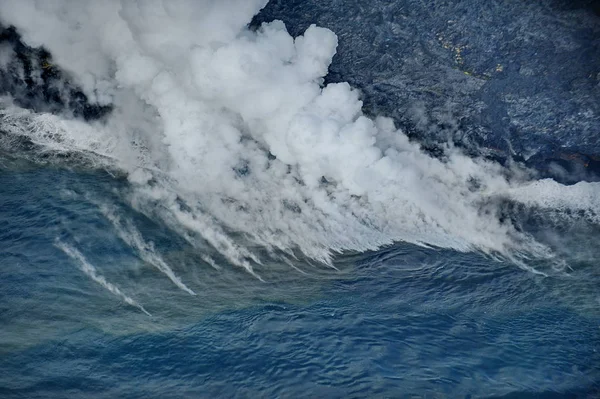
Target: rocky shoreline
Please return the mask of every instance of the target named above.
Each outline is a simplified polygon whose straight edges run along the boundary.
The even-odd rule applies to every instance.
[[[326,82],[346,81],[362,91],[366,114],[390,116],[412,138],[422,143],[424,148],[434,154],[441,154],[445,143],[451,141],[473,155],[482,155],[502,163],[516,161],[538,170],[541,176],[554,178],[565,183],[600,180],[600,14],[591,1],[574,1],[567,8],[558,2],[539,0],[531,2],[504,1],[502,6],[471,0],[456,2],[407,0],[395,1],[375,0],[367,5],[357,0],[273,0],[253,19],[252,26],[275,19],[282,19],[292,35],[299,35],[312,23],[332,29],[339,36],[339,47]],[[37,111],[59,113],[87,120],[101,119],[111,111],[111,107],[90,103],[87,98],[52,61],[48,51],[26,47],[13,27],[0,29],[0,95],[9,94],[19,106]]]

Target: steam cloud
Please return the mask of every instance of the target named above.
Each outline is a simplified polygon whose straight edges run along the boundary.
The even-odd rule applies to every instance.
[[[333,32],[312,25],[301,37],[292,38],[281,21],[265,24],[253,33],[245,25],[266,4],[266,0],[151,0],[147,1],[89,0],[4,0],[0,2],[1,23],[15,26],[30,46],[44,46],[94,101],[116,107],[108,121],[89,124],[48,114],[33,114],[4,104],[2,118],[15,134],[24,134],[45,145],[94,152],[108,157],[127,172],[135,190],[130,200],[140,210],[158,217],[200,248],[207,241],[230,261],[251,271],[261,260],[257,250],[294,257],[298,250],[308,257],[330,264],[332,253],[347,250],[363,251],[399,241],[516,257],[523,255],[549,256],[546,248],[501,219],[495,197],[510,198],[530,206],[553,204],[567,191],[573,199],[582,186],[564,187],[549,181],[531,182],[490,162],[470,158],[449,147],[444,159],[431,158],[386,118],[369,119],[362,114],[359,93],[346,83],[323,86],[323,80],[336,49],[337,39]],[[592,199],[599,191],[597,184],[584,186]],[[591,200],[586,209],[598,210],[598,204]]]

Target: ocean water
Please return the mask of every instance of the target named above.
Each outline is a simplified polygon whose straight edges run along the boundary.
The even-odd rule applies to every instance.
[[[363,111],[362,94],[345,82],[328,83],[327,72],[341,40],[330,30],[312,26],[292,38],[282,21],[248,27],[266,0],[143,2],[58,0],[54,2],[0,1],[0,23],[15,28],[0,48],[0,67],[10,89],[0,100],[0,398],[599,398],[600,394],[600,186],[593,171],[552,167],[564,185],[511,158],[500,164],[455,144],[452,138],[432,149],[423,146],[386,115],[374,116]],[[448,114],[441,119],[459,135],[461,122]],[[496,75],[467,76],[480,88]],[[595,113],[585,113],[586,132]],[[448,74],[464,72],[448,67]]]
[[[217,270],[193,254],[195,250],[175,234],[126,206],[119,198],[128,183],[103,171],[4,161],[1,173],[1,317],[0,394],[4,398],[89,397],[163,398],[168,397],[500,397],[523,398],[595,397],[600,391],[600,323],[597,264],[584,260],[572,271],[544,277],[480,254],[396,244],[371,252],[338,256],[332,268],[305,264],[303,273],[290,267],[265,267],[263,281],[230,266]],[[123,240],[97,204],[112,203],[123,219],[128,219],[196,295],[192,296],[177,287]],[[92,267],[122,294],[112,293],[83,270],[82,260],[66,254],[60,243],[81,254]],[[133,306],[122,300],[124,294],[136,302]]]

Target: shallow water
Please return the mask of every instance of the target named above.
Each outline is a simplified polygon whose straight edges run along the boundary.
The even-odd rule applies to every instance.
[[[66,397],[429,397],[594,397],[600,393],[600,349],[599,274],[587,255],[571,272],[552,272],[547,278],[481,255],[399,244],[371,253],[337,256],[334,268],[302,262],[302,273],[288,265],[272,263],[256,270],[264,282],[239,268],[225,264],[218,270],[203,261],[199,253],[177,235],[130,209],[122,199],[128,183],[103,172],[7,162],[0,173],[1,198],[0,275],[0,395],[7,398]],[[119,238],[119,232],[101,210],[109,203],[122,220],[129,220],[195,296],[183,290]],[[101,277],[150,314],[130,305],[86,274],[79,260],[60,250],[60,242],[79,252]]]

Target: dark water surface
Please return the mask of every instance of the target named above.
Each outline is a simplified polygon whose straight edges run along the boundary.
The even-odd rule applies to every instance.
[[[0,177],[0,398],[57,398],[314,397],[390,397],[425,398],[466,397],[547,398],[600,397],[600,321],[597,267],[586,258],[567,274],[556,272],[546,278],[480,255],[399,245],[371,253],[339,256],[335,269],[305,264],[302,273],[287,265],[266,265],[257,271],[264,282],[231,265],[215,270],[179,237],[126,206],[127,183],[105,173],[4,162]],[[110,203],[123,220],[129,220],[196,296],[179,289],[163,273],[140,259],[137,251],[124,243],[100,209]],[[100,275],[152,315],[148,315],[89,277],[78,260],[68,256],[58,247],[62,243],[78,250]]]

